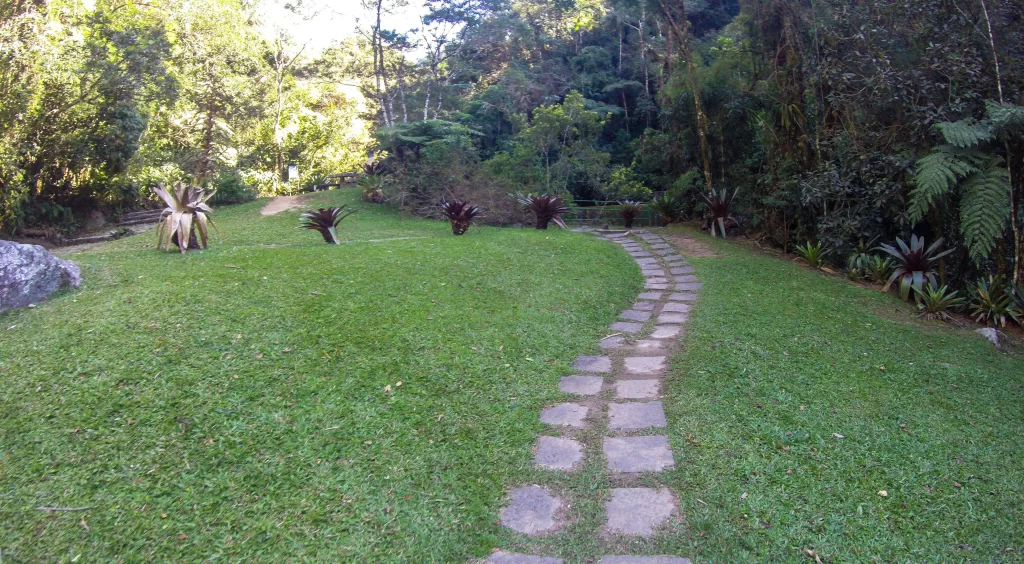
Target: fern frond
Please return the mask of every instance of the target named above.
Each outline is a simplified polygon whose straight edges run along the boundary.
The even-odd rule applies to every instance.
[[[986,163],[985,167],[969,175],[962,185],[963,193],[960,212],[960,227],[971,258],[976,261],[988,257],[1003,234],[1010,214],[1010,189],[1008,172],[1000,158],[993,158]]]
[[[1024,130],[1024,106],[1020,106],[1008,103],[1000,103],[990,100],[986,100],[986,114],[989,120],[992,124],[997,132],[1007,132],[1011,134],[1021,134]]]
[[[949,146],[940,146],[931,153],[920,159],[916,162],[915,179],[916,188],[909,195],[910,199],[909,216],[912,222],[920,221],[937,199],[943,196],[956,187],[961,179],[978,170],[974,163],[974,154],[968,154]]]
[[[960,148],[969,149],[983,142],[993,140],[995,132],[990,122],[979,122],[972,120],[961,120],[954,122],[945,122],[936,124],[935,128],[942,134],[947,143]]]

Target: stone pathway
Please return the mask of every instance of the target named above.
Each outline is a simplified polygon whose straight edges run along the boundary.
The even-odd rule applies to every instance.
[[[567,431],[593,429],[602,431],[603,436],[596,440],[597,433],[568,432],[563,436],[540,436],[535,447],[535,464],[546,471],[566,473],[576,471],[587,453],[603,457],[606,470],[614,485],[603,504],[601,537],[653,537],[679,516],[676,495],[658,481],[658,473],[675,467],[676,461],[664,429],[667,423],[661,399],[667,366],[685,330],[690,308],[702,286],[685,258],[659,236],[642,232],[606,235],[608,239],[622,246],[639,264],[647,282],[644,293],[610,325],[609,335],[600,341],[602,356],[580,356],[573,364],[574,373],[560,378],[559,391],[577,396],[579,400],[544,407],[539,418],[553,430]],[[562,498],[538,484],[519,487],[510,492],[500,518],[501,525],[525,536],[558,535],[560,514],[577,500]],[[658,556],[605,555],[598,561],[603,564],[689,564],[688,558],[664,555]],[[486,558],[485,562],[499,564],[563,563],[561,558],[497,551]],[[642,476],[645,487],[626,487]]]

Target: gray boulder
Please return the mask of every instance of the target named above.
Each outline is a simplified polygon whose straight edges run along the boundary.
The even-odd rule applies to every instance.
[[[70,261],[59,259],[39,245],[26,245],[0,240],[0,312],[23,307],[45,300],[49,295],[66,285],[76,288],[81,285],[81,275],[79,267]]]
[[[994,328],[986,327],[987,328],[977,329],[975,332],[981,335],[994,345],[997,350],[1004,352],[1006,352],[1008,348],[1008,340],[1006,335],[1002,332]]]

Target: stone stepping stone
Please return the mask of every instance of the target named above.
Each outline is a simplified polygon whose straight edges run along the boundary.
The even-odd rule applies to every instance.
[[[697,294],[693,292],[673,292],[668,298],[669,300],[680,301],[695,301],[697,298]]]
[[[651,335],[651,338],[656,339],[665,339],[677,337],[681,332],[681,325],[660,325],[655,327],[655,329]]]
[[[561,500],[547,492],[544,488],[534,485],[515,489],[511,492],[509,504],[501,511],[500,520],[502,525],[523,534],[530,535],[537,535],[552,531],[557,528],[555,514],[562,504]]]
[[[576,441],[568,438],[541,436],[537,442],[534,461],[539,466],[546,469],[569,471],[582,459],[582,445]]]
[[[662,310],[664,312],[673,312],[686,313],[690,311],[691,307],[689,304],[677,302],[671,302],[665,304]]]
[[[498,551],[493,553],[485,560],[485,564],[565,564],[563,559],[513,553]],[[628,561],[612,561],[615,562],[621,562],[621,564],[628,564]]]
[[[626,346],[624,342],[625,337],[621,335],[614,335],[605,338],[600,341],[600,347],[607,350],[616,349]]]
[[[650,356],[648,357],[628,357],[624,359],[625,371],[630,374],[656,374],[662,372],[665,367],[665,356]]]
[[[638,295],[638,299],[645,300],[659,300],[662,296],[664,292],[643,292]]]
[[[677,282],[684,283],[694,283],[699,281],[695,275],[683,275],[676,278]]]
[[[675,290],[680,291],[688,292],[697,291],[702,288],[702,283],[697,282],[695,283],[680,283],[675,285]]]
[[[649,488],[616,488],[611,490],[606,506],[607,522],[606,528],[611,533],[650,537],[658,527],[667,522],[674,512],[676,507],[674,497],[668,489],[662,488],[657,490]]]
[[[686,323],[688,319],[688,315],[684,313],[661,313],[658,318],[658,324],[677,324]]]
[[[692,275],[695,271],[692,266],[683,266],[679,267],[675,267],[670,270],[671,274],[676,275]]]
[[[676,254],[672,255],[668,255],[664,256],[663,260],[667,262],[683,262],[687,259],[681,255]]]
[[[612,364],[609,356],[581,356],[576,359],[572,366],[574,369],[585,372],[606,373],[611,371]]]
[[[645,285],[645,289],[652,290],[667,290],[670,284],[664,283],[653,283],[649,282]]]
[[[619,380],[614,383],[617,399],[657,399],[660,389],[660,380],[651,379],[649,380]]]
[[[690,559],[686,558],[662,555],[654,556],[639,556],[617,555],[606,555],[599,560],[598,564],[691,564]]]
[[[640,352],[651,352],[663,349],[665,346],[664,340],[660,340],[656,339],[647,339],[639,340],[634,343],[634,347]]]
[[[639,311],[653,311],[657,304],[653,302],[644,301],[640,301],[633,304],[632,309]]]
[[[647,264],[651,264],[654,265],[658,264],[658,260],[655,258],[651,257],[649,258],[641,258],[636,260],[637,263],[641,265]]]
[[[629,254],[635,258],[648,258],[654,256],[650,253],[646,252],[630,252]]]
[[[604,379],[597,376],[593,376],[572,375],[570,376],[564,376],[560,379],[559,388],[561,392],[582,395],[595,395],[599,393],[604,383]]]
[[[670,282],[667,278],[661,277],[647,277],[647,283],[652,284],[666,284]]]
[[[634,334],[640,332],[643,328],[643,323],[635,322],[615,322],[610,325],[610,330],[614,332],[621,332]]]
[[[563,403],[547,407],[542,409],[540,418],[543,423],[550,425],[555,425],[575,427],[585,427],[584,420],[588,412],[587,407],[572,403]]]
[[[659,472],[674,467],[674,458],[666,436],[638,436],[634,437],[605,437],[604,442],[604,451],[610,471],[626,473]]]
[[[649,278],[656,277],[662,278],[666,276],[665,270],[661,268],[654,268],[650,269],[642,269],[642,273],[644,276]]]
[[[653,252],[656,254],[664,256],[672,253],[674,249],[668,248],[652,248]]]
[[[656,250],[674,250],[671,246],[663,242],[659,243],[651,244],[651,249]]]
[[[629,430],[665,427],[667,423],[661,400],[649,402],[609,403],[609,429],[615,429]]]
[[[622,311],[619,317],[623,319],[634,321],[645,321],[649,320],[652,314],[651,311],[641,311],[633,309]]]

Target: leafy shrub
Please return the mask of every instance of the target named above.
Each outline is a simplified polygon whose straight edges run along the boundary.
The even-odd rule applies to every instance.
[[[936,319],[947,320],[951,318],[946,311],[958,309],[963,305],[964,299],[957,297],[957,291],[949,292],[947,286],[936,287],[930,284],[922,289],[915,287],[912,289],[917,295],[917,305],[920,316],[931,319]]]
[[[977,322],[983,322],[987,325],[1005,327],[1008,317],[1019,324],[1024,313],[1018,307],[1010,285],[1005,280],[1002,276],[991,276],[987,279],[982,279],[972,286],[971,314]]]
[[[386,168],[383,160],[373,159],[362,165],[363,174],[367,176],[381,176],[386,174]]]
[[[361,199],[364,201],[377,204],[381,204],[385,203],[386,197],[382,189],[384,182],[383,176],[379,175],[362,176],[356,183],[361,192]]]
[[[640,202],[627,200],[623,202],[620,202],[620,212],[621,212],[625,228],[629,229],[633,227],[636,217],[642,212],[643,206]]]
[[[888,280],[896,264],[888,257],[882,257],[871,255],[864,263],[864,276],[868,279],[876,283],[885,284]]]
[[[337,237],[336,229],[340,222],[354,212],[352,211],[344,212],[346,206],[342,205],[341,207],[319,208],[315,211],[312,211],[301,214],[300,219],[300,227],[307,229],[319,231],[327,243],[334,244],[340,243]]]
[[[207,217],[213,211],[206,203],[216,192],[207,195],[203,189],[198,187],[190,187],[180,182],[169,191],[161,182],[153,190],[168,206],[162,213],[161,220],[157,230],[157,246],[169,251],[172,243],[177,245],[182,253],[191,248],[207,248],[208,224],[213,225],[213,221]]]
[[[237,169],[227,169],[220,172],[213,182],[215,189],[215,195],[210,199],[210,203],[220,205],[238,204],[255,200],[257,196],[256,190],[246,184],[242,175]]]
[[[939,259],[951,253],[952,249],[941,252],[937,252],[943,242],[942,237],[925,249],[924,238],[913,235],[909,247],[902,239],[897,238],[898,249],[890,245],[882,244],[879,249],[893,256],[896,262],[896,268],[883,289],[885,292],[898,278],[900,282],[899,291],[901,299],[905,301],[909,300],[912,288],[916,287],[920,291],[923,287],[926,280],[933,286],[937,285],[935,274],[935,265]]]
[[[442,213],[450,220],[453,234],[458,235],[462,235],[467,231],[472,221],[479,214],[480,209],[466,201],[453,200],[442,204]]]
[[[649,201],[653,196],[653,191],[641,182],[636,176],[630,168],[621,168],[612,172],[609,182],[609,191],[612,198],[623,200],[636,201]]]
[[[526,194],[515,196],[516,200],[524,206],[525,211],[532,213],[536,219],[536,229],[541,230],[547,230],[549,222],[553,222],[564,230],[566,226],[561,216],[570,210],[565,204],[563,198],[559,196],[539,195]]]
[[[852,278],[860,278],[865,276],[867,265],[871,258],[870,249],[878,238],[874,238],[867,242],[863,239],[860,239],[857,245],[848,258],[847,265],[847,270]]]
[[[803,260],[810,266],[814,268],[821,268],[824,264],[823,259],[830,251],[824,248],[822,243],[812,244],[808,241],[804,246],[797,245],[796,250],[802,260]]]
[[[680,197],[666,194],[661,197],[656,199],[650,204],[653,211],[657,213],[663,225],[667,225],[680,220],[684,211],[684,203]]]
[[[730,210],[731,204],[738,190],[734,190],[732,196],[729,196],[725,188],[718,190],[711,189],[710,194],[701,194],[708,206],[707,218],[710,224],[710,231],[712,236],[716,236],[716,226],[719,235],[724,238],[726,237],[726,229],[725,225],[727,221],[731,221],[735,225],[739,224],[732,216]]]

